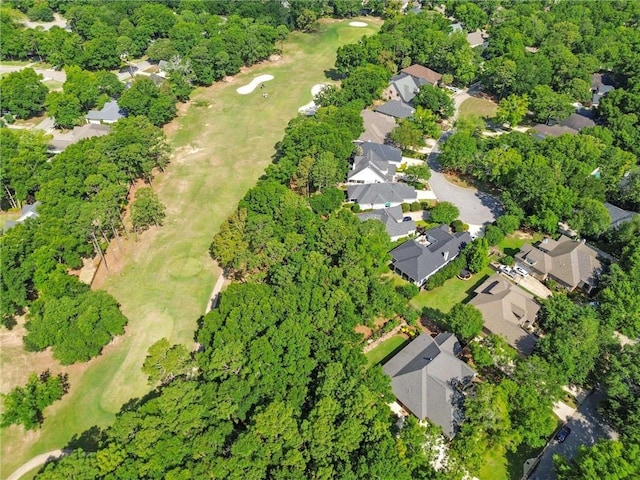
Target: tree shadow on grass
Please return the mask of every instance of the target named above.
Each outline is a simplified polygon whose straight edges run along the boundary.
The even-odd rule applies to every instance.
[[[331,80],[336,81],[343,79],[345,76],[337,71],[335,68],[330,68],[332,69],[328,69],[324,70],[324,73],[325,77]]]
[[[521,251],[520,250],[519,248],[509,247],[505,247],[503,250],[504,254],[508,256],[514,256]]]

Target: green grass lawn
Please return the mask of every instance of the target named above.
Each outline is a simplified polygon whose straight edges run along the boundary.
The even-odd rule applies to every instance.
[[[462,117],[473,115],[481,116],[487,118],[491,118],[495,116],[498,105],[491,101],[484,99],[472,97],[466,100],[460,105],[459,116]]]
[[[532,235],[525,236],[519,231],[507,236],[500,242],[496,245],[507,255],[514,255],[521,249],[524,244],[529,243],[534,244],[540,241],[543,237],[543,235],[537,232]]]
[[[455,277],[446,281],[444,285],[433,290],[421,290],[419,294],[411,300],[411,304],[415,307],[421,310],[425,307],[437,310],[443,313],[448,313],[455,304],[465,302],[473,296],[473,290],[487,278],[495,272],[488,266],[480,272],[474,275],[468,280],[461,280]]]
[[[367,358],[367,368],[375,365],[390,357],[402,348],[407,343],[407,339],[399,334],[386,340],[375,348],[365,354]]]
[[[178,121],[178,129],[168,136],[175,152],[168,170],[154,181],[153,187],[167,208],[167,216],[163,228],[140,235],[139,243],[134,245],[122,271],[111,275],[104,288],[116,298],[129,321],[126,334],[106,349],[72,385],[71,391],[48,411],[41,431],[27,436],[16,426],[1,431],[3,477],[33,456],[65,446],[71,438],[94,425],[108,426],[122,405],[130,399],[144,396],[150,389],[140,369],[149,346],[162,337],[193,347],[197,318],[203,314],[218,273],[208,254],[208,248],[221,223],[234,209],[247,190],[253,186],[271,160],[275,143],[281,139],[288,121],[297,114],[298,108],[311,100],[311,86],[328,82],[324,73],[334,67],[336,48],[379,30],[380,21],[366,17],[367,28],[348,27],[353,19],[321,22],[316,34],[293,33],[284,45],[283,59],[276,63],[264,63],[238,75],[234,81],[195,91],[192,99],[206,106],[192,106]],[[265,84],[269,99],[262,98],[260,88],[248,95],[239,95],[235,89],[250,82],[253,77],[266,73],[274,75],[275,79]]]
[[[540,449],[535,449],[526,445],[522,445],[514,452],[508,452],[500,448],[487,451],[483,460],[483,466],[478,473],[479,480],[520,480],[524,473],[524,464],[527,459],[534,458],[540,453]]]

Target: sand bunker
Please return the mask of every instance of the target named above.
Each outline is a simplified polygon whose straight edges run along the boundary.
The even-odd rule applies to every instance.
[[[353,21],[349,23],[350,26],[355,27],[367,27],[368,25],[367,23],[363,22],[355,21]]]
[[[316,112],[318,107],[313,100],[305,105],[302,106],[297,110],[301,113],[308,115],[314,115]],[[324,84],[315,84],[311,89],[311,93],[314,100],[317,95],[327,86]]]
[[[251,93],[257,86],[264,82],[272,80],[275,76],[268,74],[264,74],[254,78],[249,84],[240,87],[236,90],[238,94],[245,95]]]

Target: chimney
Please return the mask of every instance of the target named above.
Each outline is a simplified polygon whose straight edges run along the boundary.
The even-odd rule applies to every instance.
[[[449,257],[449,252],[448,250],[443,252],[444,260],[447,261]]]

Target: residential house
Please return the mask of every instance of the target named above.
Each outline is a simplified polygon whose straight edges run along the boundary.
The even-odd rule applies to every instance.
[[[109,124],[117,122],[121,118],[125,117],[125,113],[119,106],[117,100],[108,101],[101,110],[90,110],[86,115],[86,119],[88,123],[97,124]]]
[[[406,103],[410,103],[413,99],[419,90],[420,86],[427,82],[415,78],[407,73],[400,73],[400,74],[393,76],[388,87],[382,92],[382,98],[389,100],[394,100]]]
[[[428,84],[438,86],[442,78],[441,74],[419,64],[415,64],[401,70],[401,72],[405,74],[410,75],[419,86],[424,84]]]
[[[399,403],[420,420],[428,419],[440,427],[448,438],[452,438],[456,433],[463,418],[462,411],[464,400],[463,390],[471,382],[476,372],[456,357],[462,348],[453,333],[441,333],[435,338],[423,333],[407,345],[383,366],[384,372],[391,377],[392,389]]]
[[[592,107],[598,107],[601,100],[606,95],[611,91],[615,90],[612,79],[610,77],[607,73],[594,73],[592,76],[592,82],[591,86],[592,90]]]
[[[373,142],[381,144],[384,143],[389,133],[392,131],[396,124],[394,118],[386,115],[369,110],[363,110],[361,113],[361,117],[363,118],[365,131],[360,136],[356,142]]]
[[[167,78],[169,67],[169,62],[164,60],[160,60],[158,63],[158,68],[157,75],[163,78]]]
[[[49,152],[56,154],[65,150],[68,146],[76,143],[84,139],[99,136],[103,136],[108,134],[111,128],[109,125],[95,124],[92,123],[74,127],[71,131],[65,133],[59,133],[59,131],[54,131],[53,135],[53,139],[49,142],[48,147]]]
[[[384,104],[375,108],[375,111],[392,117],[401,119],[405,118],[412,117],[415,112],[414,108],[407,104],[398,100],[390,100]]]
[[[466,36],[467,41],[472,49],[481,45],[484,50],[488,45],[488,36],[486,32],[482,30],[477,30],[474,32],[469,32]]]
[[[21,215],[15,220],[10,220],[6,221],[2,229],[5,232],[12,228],[16,225],[25,221],[30,218],[35,218],[39,217],[39,213],[37,211],[37,207],[41,204],[37,200],[35,203],[26,205],[22,207],[21,211]]]
[[[607,209],[610,215],[611,219],[610,227],[618,228],[622,224],[631,221],[635,217],[640,215],[639,213],[625,210],[607,202],[603,204]]]
[[[444,225],[427,230],[424,235],[416,239],[408,241],[397,247],[390,252],[392,256],[392,268],[404,278],[419,287],[423,286],[430,277],[458,256],[463,247],[472,241],[470,234],[466,232],[451,233],[449,227]]]
[[[410,203],[417,200],[417,193],[415,189],[403,183],[371,183],[373,184],[355,185],[351,185],[347,187],[348,197],[349,201],[358,203],[362,209],[378,209],[398,206],[404,203]]]
[[[362,155],[356,155],[353,163],[352,170],[348,173],[347,184],[386,183],[393,182],[395,175],[396,167],[400,165],[402,161],[402,151],[392,146],[369,142],[365,142],[359,145]]]
[[[591,111],[585,111],[579,113],[577,112],[572,114],[568,117],[559,122],[560,126],[568,127],[576,130],[576,133],[586,127],[594,127],[596,124],[591,117]]]
[[[552,137],[557,137],[566,134],[577,135],[584,127],[592,127],[596,125],[592,118],[590,118],[590,112],[586,111],[581,111],[572,114],[558,123],[553,125],[539,124],[535,125],[533,128],[538,134],[537,136],[541,138]]]
[[[558,283],[570,291],[580,287],[589,293],[597,284],[599,275],[602,270],[602,265],[598,257],[597,251],[589,246],[583,241],[575,241],[563,234],[557,241],[547,237],[536,247],[529,244],[524,245],[516,257],[518,264],[527,270],[535,277],[543,281],[548,278]]]
[[[365,221],[373,219],[382,222],[385,226],[385,228],[391,239],[394,242],[402,238],[415,233],[416,231],[416,223],[411,219],[404,221],[404,215],[400,206],[396,206],[394,207],[386,208],[360,214],[357,216],[361,221]]]
[[[533,296],[502,276],[495,274],[489,278],[474,290],[475,296],[469,303],[477,308],[482,314],[485,330],[491,333],[504,337],[508,343],[525,356],[533,352],[537,338],[525,330],[533,325],[540,307],[534,300]]]

